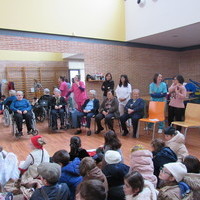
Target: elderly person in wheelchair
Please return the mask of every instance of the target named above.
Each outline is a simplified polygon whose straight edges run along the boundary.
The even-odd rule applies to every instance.
[[[61,91],[57,88],[55,88],[54,91],[54,96],[51,103],[51,113],[50,111],[51,119],[52,119],[51,122],[51,126],[53,131],[54,131],[58,130],[57,121],[58,115],[60,118],[61,124],[60,129],[65,129],[64,120],[65,122],[65,108],[66,102],[65,98],[61,96]]]
[[[34,130],[33,129],[32,119],[33,119],[32,113],[31,109],[32,109],[30,102],[27,99],[23,98],[24,95],[22,91],[19,91],[16,93],[17,99],[12,102],[10,106],[10,109],[14,112],[14,116],[13,116],[16,123],[16,124],[18,131],[16,136],[22,136],[23,134],[22,129],[23,119],[25,119],[26,124],[28,132],[28,134],[32,134]]]
[[[7,97],[3,103],[6,107],[7,105],[9,109],[12,102],[13,101],[17,99],[16,95],[16,91],[14,90],[10,90],[9,93],[9,97]]]

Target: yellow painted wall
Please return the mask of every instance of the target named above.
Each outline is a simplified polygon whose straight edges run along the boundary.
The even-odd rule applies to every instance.
[[[125,15],[124,0],[0,0],[0,28],[38,32],[59,34],[80,36],[83,37],[95,38],[112,40],[125,41]]]
[[[24,51],[18,51],[4,50],[0,50],[0,60],[4,61],[6,60],[23,61],[63,61],[62,56],[62,54],[60,53],[42,52],[38,52]]]

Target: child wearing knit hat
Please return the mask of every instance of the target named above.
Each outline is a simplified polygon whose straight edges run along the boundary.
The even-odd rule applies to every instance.
[[[193,195],[189,186],[184,182],[182,182],[182,181],[184,177],[187,173],[187,169],[185,165],[179,162],[175,162],[173,163],[168,163],[164,165],[160,172],[159,178],[163,181],[163,186],[165,187],[162,187],[158,195],[158,200],[178,200],[187,197],[186,199],[188,200],[192,199],[192,195]]]
[[[49,155],[47,151],[43,148],[43,145],[46,144],[42,136],[41,135],[37,135],[32,137],[31,136],[30,142],[31,140],[31,145],[32,151],[27,157],[25,161],[20,162],[19,168],[22,173],[28,170],[29,167],[34,165],[37,166],[41,163],[45,162],[49,162]]]

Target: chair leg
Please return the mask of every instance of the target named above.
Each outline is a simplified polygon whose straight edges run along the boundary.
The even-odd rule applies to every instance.
[[[188,128],[185,128],[184,135],[186,139],[186,136]]]
[[[140,125],[140,121],[139,119],[138,126],[136,136],[136,138],[139,138]]]
[[[153,128],[153,132],[152,139],[154,139],[155,135],[155,129],[156,123],[154,123]]]
[[[120,132],[121,133],[122,133],[122,129],[120,119],[116,119],[118,120],[118,124]]]

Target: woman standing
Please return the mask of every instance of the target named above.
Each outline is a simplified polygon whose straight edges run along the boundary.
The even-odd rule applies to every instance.
[[[114,80],[113,82],[111,73],[107,73],[105,76],[105,80],[102,85],[101,88],[103,92],[103,94],[104,100],[107,96],[107,94],[108,90],[114,90]]]
[[[165,102],[166,100],[167,91],[167,87],[165,83],[163,82],[162,81],[162,74],[160,74],[156,73],[154,76],[153,81],[149,86],[149,93],[151,96],[151,101]],[[162,133],[164,126],[164,122],[159,122],[158,133]],[[151,122],[149,125],[149,129],[152,125],[152,124]]]
[[[125,106],[130,98],[132,90],[131,86],[128,79],[127,75],[121,75],[120,78],[119,84],[116,89],[115,91],[116,93],[117,98],[119,102],[119,110],[120,116],[124,114],[124,110]]]
[[[77,108],[80,112],[81,110],[81,108],[87,98],[85,87],[85,86],[84,82],[80,81],[80,76],[78,75],[77,74],[74,78],[74,84],[73,82],[72,87],[69,92],[67,96],[69,96],[72,91],[74,94],[74,101],[75,101],[77,105]]]
[[[185,97],[186,99],[186,88],[183,86],[184,80],[183,76],[179,75],[177,75],[174,79],[174,81],[170,88],[169,89],[170,97],[171,97],[169,105],[168,116],[168,125],[171,125],[171,122],[173,122],[175,117],[176,122],[177,121],[182,121],[183,119],[185,107],[184,102]],[[179,126],[177,126],[177,130],[180,131],[181,131],[181,127]]]

